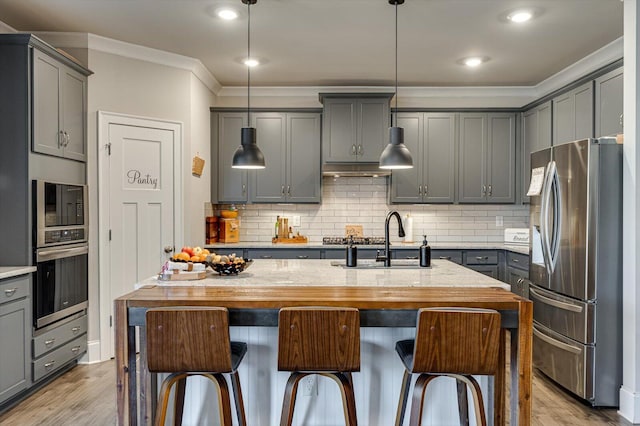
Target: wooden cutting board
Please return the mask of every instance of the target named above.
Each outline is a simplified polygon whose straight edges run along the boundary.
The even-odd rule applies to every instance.
[[[361,225],[345,225],[345,236],[347,237],[351,236],[356,237],[363,237],[363,226]]]

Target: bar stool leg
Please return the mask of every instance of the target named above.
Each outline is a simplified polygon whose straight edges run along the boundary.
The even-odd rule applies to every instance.
[[[338,372],[336,373],[323,373],[322,375],[330,378],[337,382],[341,392],[343,403],[343,408],[346,426],[357,426],[357,418],[354,392],[352,378],[350,373],[344,373]]]
[[[468,402],[467,387],[464,381],[460,380],[456,380],[457,393],[458,401],[458,409],[459,413],[460,425],[465,426],[469,426]]]
[[[292,372],[287,382],[284,395],[280,426],[291,426],[292,422],[295,403],[299,381],[310,374],[306,373]]]
[[[246,426],[246,419],[244,405],[242,396],[239,376],[237,371],[235,371],[230,374],[236,410],[239,426]]]
[[[230,403],[229,392],[226,380],[222,374],[218,373],[214,374],[200,374],[205,377],[206,377],[216,384],[218,389],[218,398],[220,413],[220,419],[221,425],[226,426],[232,426],[232,421],[230,407]]]
[[[401,389],[396,418],[395,426],[402,426],[404,419],[411,381],[411,374],[409,370],[405,369],[402,382]]]
[[[184,407],[184,403],[186,387],[187,378],[185,378],[178,380],[176,385],[174,405],[174,426],[181,426],[183,417]]]
[[[412,398],[410,421],[410,426],[421,426],[422,422],[423,404],[426,388],[431,381],[439,376],[422,373],[418,378],[414,386],[414,390]]]
[[[160,396],[161,404],[158,404],[155,419],[155,426],[163,426],[165,422],[168,405],[169,395],[170,397],[170,391],[175,382],[182,379],[186,378],[187,375],[184,373],[173,373],[166,378],[162,383],[160,392]]]
[[[468,375],[455,375],[454,377],[458,380],[465,383],[471,391],[473,397],[474,407],[476,418],[476,423],[481,425],[486,426],[486,419],[482,395],[480,387],[478,383],[472,376]]]

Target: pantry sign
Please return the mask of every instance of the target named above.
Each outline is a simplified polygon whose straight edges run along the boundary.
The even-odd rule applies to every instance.
[[[130,139],[125,146],[125,150],[128,151],[124,159],[125,163],[122,169],[123,176],[122,177],[123,188],[133,190],[155,190],[160,189],[161,184],[160,177],[161,173],[160,168],[161,159],[160,150],[160,144],[155,141]]]

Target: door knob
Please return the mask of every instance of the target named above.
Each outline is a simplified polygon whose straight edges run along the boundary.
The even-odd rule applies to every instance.
[[[164,252],[166,253],[170,253],[174,251],[174,247],[172,246],[165,246],[164,248]]]

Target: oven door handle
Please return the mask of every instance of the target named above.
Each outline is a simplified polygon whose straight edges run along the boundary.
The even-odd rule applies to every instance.
[[[68,248],[59,248],[48,250],[42,250],[37,252],[37,262],[41,262],[51,260],[69,257],[86,254],[88,254],[88,245],[84,245],[77,247],[79,246]]]

